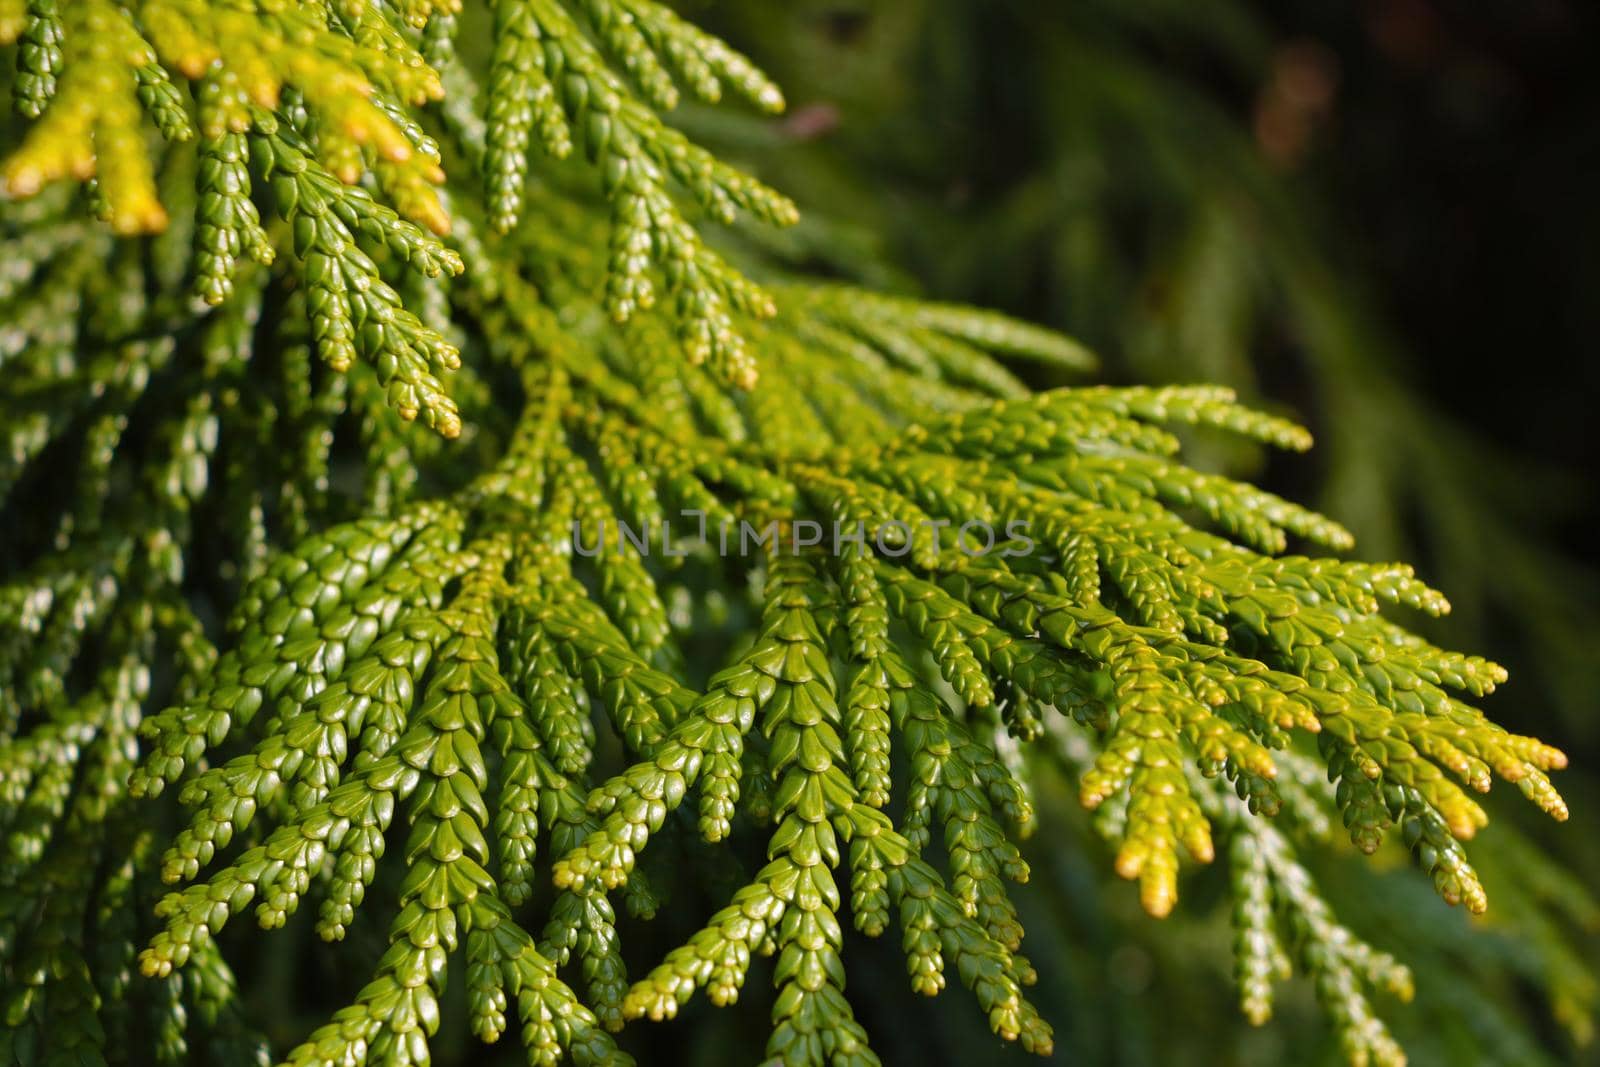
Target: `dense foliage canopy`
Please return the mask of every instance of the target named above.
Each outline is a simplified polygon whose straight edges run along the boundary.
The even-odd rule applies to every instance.
[[[1114,868],[1152,917],[1175,912],[1183,862],[1224,868],[1237,1003],[1252,1023],[1269,1019],[1278,982],[1301,972],[1350,1063],[1402,1062],[1375,996],[1412,997],[1407,963],[1346,925],[1312,858],[1345,850],[1413,858],[1444,900],[1476,915],[1491,905],[1475,862],[1504,871],[1542,995],[1579,1027],[1595,983],[1560,931],[1595,915],[1589,896],[1535,848],[1507,831],[1481,861],[1463,847],[1488,821],[1477,798],[1498,778],[1559,820],[1568,810],[1549,778],[1563,753],[1494,724],[1475,704],[1506,678],[1495,663],[1436,647],[1404,622],[1449,608],[1409,567],[1303,554],[1352,548],[1343,526],[1279,496],[1184,463],[1184,445],[1222,438],[1303,452],[1309,434],[1210,385],[1030,390],[1025,373],[1082,374],[1094,359],[1068,337],[991,313],[807,276],[808,249],[768,230],[796,222],[796,206],[663,119],[684,95],[778,113],[783,95],[748,59],[653,0],[0,0],[19,124],[0,169],[3,561],[0,570],[0,979],[8,1025],[0,1049],[20,1062],[425,1063],[458,1026],[540,1062],[627,1062],[630,1034],[706,1000],[770,1002],[767,1057],[788,1064],[878,1062],[855,1006],[886,991],[845,989],[855,935],[898,937],[912,993],[965,985],[993,1034],[1043,1055],[1055,1049],[1049,1002],[1028,992],[1055,963],[1023,955],[1027,836],[1082,847],[1033,806],[1069,775]],[[285,957],[336,959],[365,982],[310,1025],[250,998],[251,974]],[[240,911],[294,932],[233,940]],[[344,946],[315,958],[304,934]]]

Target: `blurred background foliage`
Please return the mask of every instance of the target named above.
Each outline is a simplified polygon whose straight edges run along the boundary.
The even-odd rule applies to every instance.
[[[1411,559],[1456,605],[1431,635],[1507,663],[1513,680],[1488,706],[1509,728],[1534,732],[1567,749],[1576,767],[1562,776],[1575,819],[1547,828],[1502,796],[1478,848],[1492,909],[1480,923],[1443,907],[1398,856],[1318,867],[1350,925],[1416,966],[1416,1002],[1382,1007],[1416,1064],[1600,1062],[1595,1039],[1596,914],[1579,888],[1599,883],[1600,583],[1595,574],[1600,436],[1594,429],[1600,270],[1600,8],[1580,0],[1367,0],[1358,3],[1149,0],[722,0],[684,5],[687,13],[749,53],[785,87],[791,110],[780,124],[691,109],[680,121],[794,196],[807,216],[777,249],[799,268],[879,286],[995,307],[1066,330],[1102,353],[1105,381],[1220,381],[1309,422],[1320,442],[1310,459],[1212,451],[1208,463],[1317,504],[1356,531],[1362,557]],[[1259,1030],[1243,1022],[1230,984],[1225,906],[1203,872],[1170,922],[1146,920],[1085,827],[1063,776],[1033,847],[1034,882],[1018,899],[1064,1063],[1337,1063],[1303,987]],[[887,1062],[962,1063],[1014,1057],[955,1005],[906,1003],[893,948],[864,941],[846,953],[861,1017]],[[665,1031],[685,1062],[744,1062],[732,1049],[760,1047],[731,1014],[699,1011]],[[1531,840],[1567,867],[1545,871]]]

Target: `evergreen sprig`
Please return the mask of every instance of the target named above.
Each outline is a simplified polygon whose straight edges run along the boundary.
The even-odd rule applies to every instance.
[[[459,4],[96,2],[0,6],[0,30],[18,42],[13,97],[35,124],[0,172],[15,201],[0,207],[11,257],[1,271],[6,557],[0,589],[0,949],[9,1054],[22,1062],[146,1060],[127,1035],[148,1034],[157,1060],[260,1061],[269,1052],[249,1026],[216,936],[244,908],[275,929],[313,897],[323,940],[375,930],[387,944],[367,985],[287,1055],[293,1064],[426,1063],[455,966],[476,1036],[493,1043],[516,1023],[529,1063],[629,1061],[611,1034],[636,1018],[671,1018],[701,989],[719,1006],[741,996],[756,956],[773,956],[772,1063],[877,1063],[845,990],[843,923],[875,938],[898,926],[911,990],[933,996],[957,978],[1001,1037],[1047,1055],[1055,1039],[1025,992],[1037,979],[1009,884],[1028,881],[1033,777],[1064,761],[1147,912],[1165,917],[1178,899],[1182,859],[1228,862],[1241,1006],[1258,1023],[1292,960],[1308,975],[1351,1063],[1401,1060],[1367,992],[1410,993],[1407,970],[1345,929],[1299,857],[1338,818],[1365,853],[1395,834],[1447,901],[1480,913],[1488,898],[1462,844],[1487,821],[1476,799],[1498,777],[1562,820],[1558,749],[1501,729],[1471,704],[1506,678],[1499,666],[1432,646],[1383,612],[1449,608],[1406,567],[1288,554],[1290,546],[1350,547],[1344,528],[1282,498],[1182,464],[1181,437],[1207,431],[1302,451],[1310,435],[1211,386],[1029,391],[998,356],[1086,366],[1073,341],[989,313],[778,277],[770,298],[709,250],[673,189],[713,218],[789,219],[790,204],[681,137],[651,109],[730,88],[768,110],[782,97],[747,61],[650,0],[500,0],[485,64],[457,54]],[[641,921],[660,908],[644,864],[696,837],[710,847],[758,836],[767,857],[690,938],[641,975],[629,975],[612,894]],[[750,616],[711,671],[674,591],[690,581],[701,604],[733,601]],[[535,131],[551,156],[581,142],[600,173],[598,192],[557,173],[534,181],[526,152]],[[134,243],[79,224],[64,177],[95,179],[84,199],[115,233],[166,231]],[[140,108],[174,146],[155,154],[137,132]],[[182,823],[167,836],[153,798],[166,792]],[[652,264],[675,299],[654,306]],[[404,425],[420,413],[449,443]]]

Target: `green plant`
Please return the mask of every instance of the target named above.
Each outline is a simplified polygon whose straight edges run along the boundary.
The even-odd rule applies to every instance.
[[[1008,883],[1027,880],[1032,784],[1065,767],[1148,913],[1167,916],[1178,897],[1179,855],[1227,864],[1240,1004],[1258,1022],[1294,956],[1353,1063],[1401,1060],[1368,995],[1411,992],[1407,968],[1342,926],[1302,861],[1337,817],[1363,853],[1398,838],[1448,901],[1481,913],[1487,896],[1461,844],[1487,821],[1473,793],[1500,776],[1559,819],[1558,750],[1500,729],[1469,703],[1505,678],[1493,663],[1435,648],[1380,612],[1382,604],[1438,614],[1447,604],[1405,567],[1286,555],[1291,541],[1347,549],[1344,528],[1282,498],[1181,464],[1179,433],[1211,431],[1299,451],[1308,434],[1206,386],[1030,392],[998,356],[1084,369],[1090,358],[1067,338],[989,313],[810,281],[708,223],[790,223],[794,206],[662,121],[682,90],[779,109],[779,92],[748,61],[651,0],[444,2],[15,1],[0,5],[0,37],[16,43],[12,99],[32,123],[4,165],[4,491],[7,552],[0,603],[5,1051],[24,1062],[256,1062],[270,1055],[216,939],[239,910],[284,927],[309,895],[323,940],[383,939],[370,982],[286,1054],[289,1063],[425,1063],[453,983],[473,1033],[491,1043],[515,1026],[529,1063],[625,1061],[614,1034],[630,1019],[672,1017],[697,993],[731,1004],[759,955],[773,955],[773,1062],[875,1062],[844,991],[843,922],[872,937],[898,930],[914,992],[967,985],[996,1035],[1050,1052]],[[661,909],[657,884],[706,879],[748,839],[764,857],[694,934],[630,980],[613,897],[637,920]],[[1524,875],[1562,903],[1529,910],[1584,916],[1593,904],[1533,853]],[[1549,982],[1584,1003],[1587,971],[1575,964]],[[651,870],[665,837],[700,866]]]

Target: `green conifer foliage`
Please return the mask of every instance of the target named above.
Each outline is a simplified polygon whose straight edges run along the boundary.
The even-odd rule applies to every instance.
[[[1334,818],[1365,853],[1393,836],[1452,905],[1489,906],[1464,844],[1487,820],[1476,798],[1499,778],[1560,820],[1559,750],[1499,728],[1472,704],[1506,677],[1494,663],[1430,646],[1394,618],[1448,607],[1405,566],[1288,554],[1290,547],[1350,548],[1344,528],[1277,496],[1183,465],[1182,438],[1210,432],[1303,451],[1310,436],[1212,386],[1029,391],[1000,357],[1086,368],[1090,357],[1068,339],[976,309],[912,302],[730,263],[706,223],[790,223],[791,202],[690,141],[660,117],[683,93],[780,110],[783,97],[748,61],[652,0],[136,0],[0,0],[15,108],[30,121],[1,164],[4,561],[0,561],[0,969],[8,1063],[427,1064],[451,986],[462,990],[473,1035],[520,1045],[529,1063],[629,1063],[615,1032],[675,1015],[695,997],[769,1004],[771,1063],[877,1063],[846,986],[845,929],[900,939],[911,992],[963,985],[997,1036],[1043,1055],[1055,1048],[1011,888],[1031,875],[1017,842],[1037,828],[1028,791],[1041,767],[1067,765],[1146,912],[1173,912],[1186,865],[1227,866],[1241,1007],[1261,1023],[1285,974],[1306,973],[1350,1063],[1401,1062],[1372,994],[1411,995],[1409,971],[1344,927],[1302,860]],[[353,1000],[281,1049],[257,1031],[217,937],[245,910],[265,929],[285,926],[305,902],[328,942],[369,931],[386,945]],[[648,870],[664,836],[704,858],[750,838],[766,857],[684,943],[655,960],[628,959],[617,908],[642,923],[664,908]],[[726,630],[714,670],[694,644]]]

